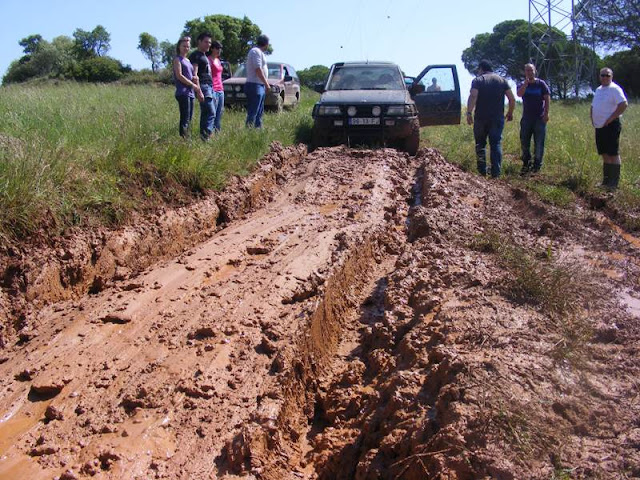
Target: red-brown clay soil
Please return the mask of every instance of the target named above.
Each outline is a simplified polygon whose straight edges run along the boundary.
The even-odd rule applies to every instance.
[[[49,246],[5,248],[0,259],[0,314],[5,318],[0,335],[0,479],[344,479],[495,479],[640,478],[640,242],[589,208],[559,209],[539,203],[527,192],[459,170],[431,149],[410,157],[390,149],[368,150],[286,148],[275,145],[253,174],[199,204],[141,220],[121,231],[75,232]]]

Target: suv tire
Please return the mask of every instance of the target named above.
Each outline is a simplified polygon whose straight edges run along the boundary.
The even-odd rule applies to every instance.
[[[416,121],[412,126],[411,134],[408,137],[404,139],[403,150],[407,152],[409,155],[414,156],[416,155],[419,148],[420,138],[420,132],[419,125]]]

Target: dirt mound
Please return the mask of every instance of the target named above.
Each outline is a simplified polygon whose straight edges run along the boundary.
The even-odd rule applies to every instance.
[[[29,478],[325,479],[640,478],[640,433],[638,408],[640,253],[634,240],[591,211],[558,209],[539,203],[526,192],[460,171],[431,149],[411,158],[394,150],[319,149],[307,156],[304,150],[275,147],[249,180],[238,180],[222,195],[179,213],[167,212],[166,226],[146,222],[113,236],[126,244],[127,255],[113,253],[109,269],[97,270],[106,254],[97,255],[86,238],[53,249],[55,261],[42,252],[20,252],[20,260],[6,266],[0,308],[11,314],[22,311],[23,329],[6,327],[0,361],[0,479]]]

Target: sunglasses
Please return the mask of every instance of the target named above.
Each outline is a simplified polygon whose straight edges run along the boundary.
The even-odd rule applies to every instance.
[[[611,75],[609,74],[600,74],[600,77],[611,77]]]

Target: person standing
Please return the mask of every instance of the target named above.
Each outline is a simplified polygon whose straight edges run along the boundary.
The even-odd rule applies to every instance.
[[[491,64],[486,60],[481,60],[478,67],[478,75],[472,82],[470,94],[467,105],[467,123],[473,126],[478,171],[482,175],[487,175],[486,154],[487,136],[489,140],[491,163],[491,175],[494,179],[500,176],[502,159],[502,149],[501,145],[504,120],[511,121],[513,117],[513,111],[515,107],[515,98],[508,83],[505,79],[493,72]],[[504,117],[504,99],[505,95],[509,102],[508,112]]]
[[[523,167],[521,171],[522,175],[532,172],[539,172],[542,167],[547,124],[549,119],[550,95],[550,89],[544,81],[535,76],[536,70],[533,64],[529,63],[524,66],[525,78],[524,82],[517,87],[517,95],[523,99],[523,113],[520,124],[520,135]],[[534,142],[534,159],[532,166],[530,146],[532,135]]]
[[[176,56],[173,61],[173,75],[176,88],[175,97],[178,103],[180,112],[179,131],[180,135],[185,139],[188,135],[189,128],[193,114],[195,93],[200,91],[198,84],[198,77],[194,77],[193,67],[187,57],[190,47],[190,37],[181,37],[176,47]]]
[[[245,92],[247,96],[247,110],[246,127],[262,128],[262,117],[264,110],[264,104],[267,88],[269,88],[268,77],[268,70],[266,58],[264,52],[268,49],[269,43],[269,38],[265,35],[260,35],[257,39],[256,46],[251,49],[248,54],[246,60],[246,70],[247,80],[245,86]]]
[[[210,53],[208,58],[212,74],[213,104],[213,114],[214,118],[213,125],[213,130],[218,133],[221,129],[221,121],[224,108],[224,89],[222,79],[223,67],[220,58],[222,47],[221,43],[217,41],[212,41]]]
[[[592,124],[595,129],[595,137],[598,154],[602,156],[603,162],[603,179],[602,186],[613,190],[618,187],[621,165],[621,158],[619,152],[619,138],[622,130],[620,118],[628,106],[628,101],[621,87],[613,82],[613,70],[605,67],[600,70],[600,85],[596,90],[592,102],[590,113]]]
[[[197,37],[197,50],[192,53],[189,58],[193,66],[194,74],[198,77],[199,81],[200,91],[196,94],[200,103],[200,136],[203,141],[208,141],[213,130],[214,112],[214,107],[211,68],[206,54],[210,49],[212,42],[212,38],[210,33],[204,32]]]

